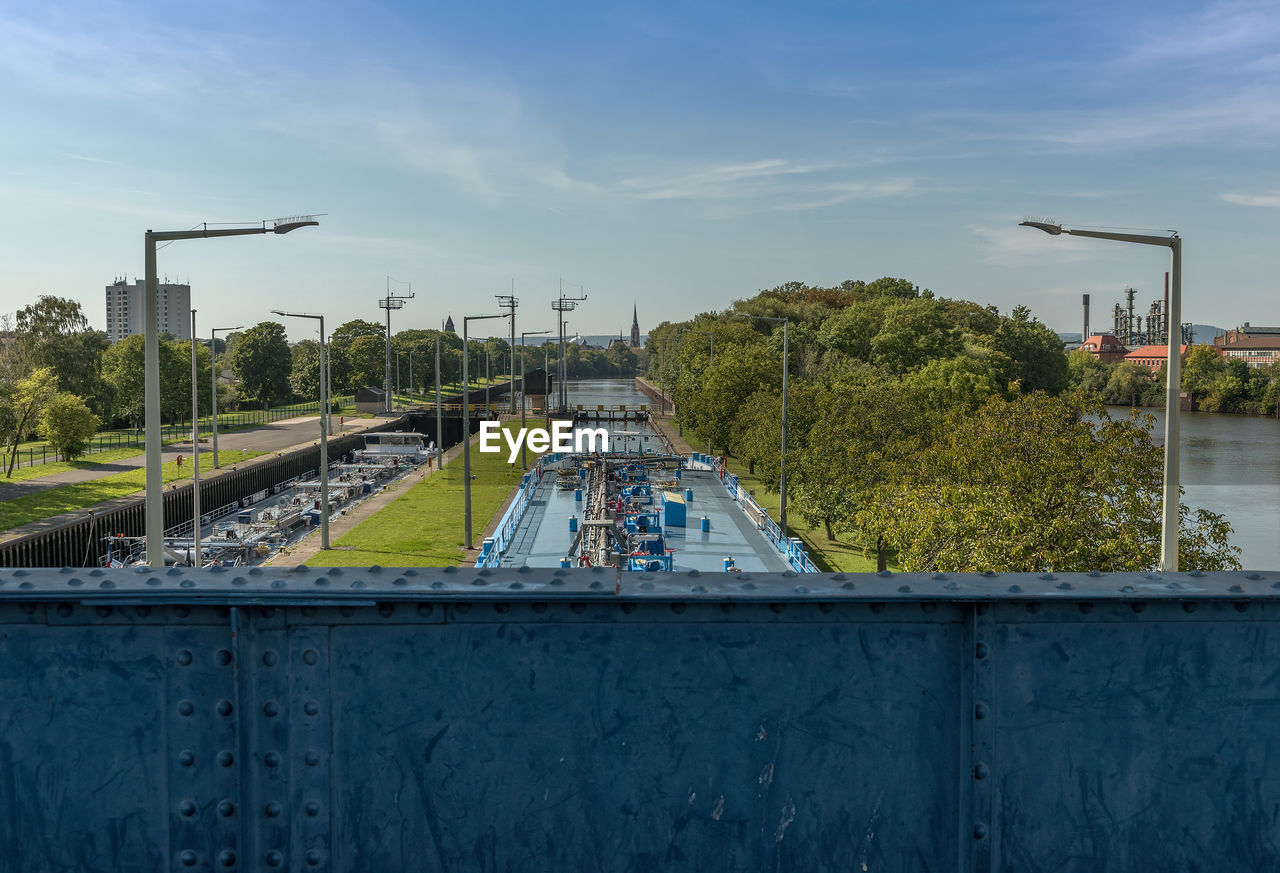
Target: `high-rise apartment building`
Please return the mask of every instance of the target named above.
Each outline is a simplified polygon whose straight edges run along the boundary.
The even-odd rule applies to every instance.
[[[109,341],[113,343],[131,335],[144,333],[144,303],[145,281],[139,278],[131,285],[123,277],[106,287],[107,332]],[[158,283],[158,306],[157,319],[158,331],[162,334],[167,333],[178,339],[190,339],[190,285],[184,284]]]

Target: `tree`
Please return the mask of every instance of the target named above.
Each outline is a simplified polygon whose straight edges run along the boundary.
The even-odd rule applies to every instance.
[[[991,347],[1007,356],[1013,364],[1009,380],[1017,383],[1024,394],[1039,391],[1059,393],[1067,388],[1067,362],[1062,341],[1058,335],[1033,317],[1029,309],[1019,305],[1003,320],[990,340]]]
[[[1213,391],[1214,385],[1226,369],[1225,359],[1221,357],[1213,346],[1201,344],[1192,346],[1182,358],[1182,389],[1196,398],[1203,398]]]
[[[346,347],[345,360],[348,390],[353,390],[360,387],[383,387],[385,376],[385,340],[380,336],[363,335],[357,337]]]
[[[8,394],[5,413],[0,416],[0,423],[5,428],[0,434],[8,445],[9,457],[5,478],[11,478],[17,458],[18,445],[34,430],[44,409],[57,393],[57,379],[51,367],[39,367],[18,381]]]
[[[993,399],[974,412],[958,410],[946,417],[920,447],[889,466],[874,498],[858,513],[862,524],[879,532],[897,548],[900,562],[905,570],[959,572],[994,570],[1020,572],[1142,571],[1155,567],[1160,553],[1162,448],[1152,442],[1146,420],[1110,418],[1100,404],[1082,395],[1052,396],[1039,392],[1009,400]],[[1229,545],[1230,526],[1218,515],[1202,510],[1193,514],[1180,505],[1180,563],[1184,568],[1205,570],[1239,568],[1239,550]]]
[[[1002,381],[1001,369],[985,358],[961,355],[951,358],[935,360],[904,376],[904,383],[912,389],[912,393],[930,408],[944,413],[958,407],[974,409],[992,397],[1005,395],[1007,384]]]
[[[68,461],[74,460],[84,454],[90,439],[97,431],[101,421],[88,407],[81,397],[65,392],[58,392],[43,408],[40,415],[40,432],[62,459]]]
[[[1105,401],[1111,404],[1137,406],[1139,398],[1152,382],[1152,375],[1147,367],[1132,361],[1124,361],[1118,363],[1111,372],[1107,382],[1102,391],[1102,395]]]
[[[382,385],[385,372],[385,347],[386,331],[384,326],[362,319],[354,319],[339,326],[331,332],[329,352],[333,384],[346,392],[361,387]],[[358,365],[352,360],[352,345],[355,340],[363,337],[375,337],[384,343],[381,347],[382,363],[376,381],[355,378],[353,371]],[[368,361],[362,361],[358,366],[367,369]]]
[[[1109,379],[1110,373],[1107,365],[1103,364],[1100,359],[1084,349],[1075,349],[1067,353],[1067,375],[1069,387],[1101,392]]]
[[[103,355],[103,378],[110,391],[112,402],[107,411],[107,417],[134,427],[142,427],[145,414],[145,337],[135,334],[111,345]],[[170,420],[185,419],[190,409],[190,381],[189,344],[184,341],[181,347],[186,349],[186,358],[180,353],[178,345],[161,337],[159,344],[161,417]]]
[[[320,345],[318,340],[307,339],[298,342],[291,349],[292,364],[290,384],[295,395],[307,399],[319,397],[320,389]]]
[[[870,342],[873,362],[883,365],[892,372],[900,374],[924,365],[932,360],[952,357],[960,351],[963,345],[960,333],[951,323],[944,309],[937,301],[922,298],[892,304],[885,310],[883,326]]]
[[[231,357],[231,367],[240,382],[242,394],[267,407],[274,403],[286,402],[291,397],[290,376],[292,369],[292,357],[283,326],[276,322],[264,321],[246,331],[236,345]]]
[[[65,390],[93,400],[101,410],[104,406],[98,399],[102,387],[102,357],[109,344],[105,333],[91,329],[78,301],[43,294],[36,302],[20,309],[16,315],[16,338],[26,368],[48,367],[53,370],[60,386]]]

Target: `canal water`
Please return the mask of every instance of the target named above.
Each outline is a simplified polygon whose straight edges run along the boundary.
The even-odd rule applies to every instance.
[[[1231,542],[1240,548],[1243,567],[1253,570],[1280,570],[1280,419],[1184,412],[1181,421],[1181,479],[1185,491],[1183,499],[1192,509],[1204,508],[1223,515],[1233,527]],[[569,403],[591,409],[597,404],[637,406],[651,402],[627,379],[570,380]],[[1164,423],[1162,410],[1142,410],[1154,416],[1153,434],[1158,442],[1162,439]],[[1113,417],[1125,417],[1127,408],[1112,407],[1109,411]]]

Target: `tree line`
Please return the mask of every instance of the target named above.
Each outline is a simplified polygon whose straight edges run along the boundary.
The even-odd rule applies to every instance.
[[[1197,411],[1274,416],[1280,415],[1280,361],[1264,367],[1251,367],[1242,359],[1219,356],[1214,346],[1201,344],[1189,347],[1182,360],[1181,389],[1190,395]],[[1067,353],[1069,382],[1073,386],[1097,392],[1107,404],[1152,407],[1163,407],[1166,401],[1167,365],[1163,363],[1154,375],[1148,367],[1129,361],[1121,361],[1105,364],[1086,351],[1077,349]]]
[[[0,441],[5,449],[7,473],[11,476],[20,443],[40,436],[48,441],[60,457],[71,460],[83,454],[98,428],[142,428],[144,419],[144,336],[134,335],[112,344],[104,331],[92,329],[78,301],[46,294],[0,322]],[[319,338],[289,344],[283,323],[265,321],[215,341],[196,340],[196,394],[200,416],[211,412],[214,358],[218,366],[217,401],[220,412],[318,399],[320,381]],[[392,335],[392,379],[403,393],[431,391],[435,381],[435,351],[438,336],[441,348],[440,381],[456,389],[461,385],[463,341],[455,332],[411,329]],[[386,358],[384,326],[358,318],[338,326],[330,335],[330,382],[334,396],[349,394],[361,386],[383,386]],[[165,423],[186,424],[190,419],[192,391],[192,342],[163,335],[159,343],[161,416]],[[632,349],[590,350],[570,344],[565,357],[570,378],[634,375],[638,357]],[[470,379],[480,381],[488,368],[494,378],[510,375],[510,343],[498,337],[469,340]],[[516,374],[523,354],[528,370],[559,362],[558,342],[517,349]]]
[[[674,397],[679,423],[720,452],[741,459],[777,491],[780,479],[782,325],[755,316],[789,319],[788,508],[831,536],[848,535],[885,560],[892,554],[903,569],[917,571],[1063,571],[1151,569],[1159,558],[1162,454],[1140,417],[1110,417],[1097,390],[1072,386],[1074,372],[1058,336],[1021,307],[1003,315],[994,307],[920,291],[904,279],[885,278],[825,288],[791,282],[681,323],[662,323],[648,335],[648,376]],[[1239,566],[1238,551],[1229,544],[1230,527],[1218,514],[1181,507],[1183,567],[1213,569]]]

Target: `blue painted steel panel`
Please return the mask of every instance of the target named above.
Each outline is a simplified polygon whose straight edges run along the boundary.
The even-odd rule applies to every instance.
[[[1280,689],[1280,573],[1025,576],[647,574],[538,570],[294,570],[241,571],[0,571],[0,870],[832,870],[1258,870],[1279,868],[1280,730],[1272,716]]]

